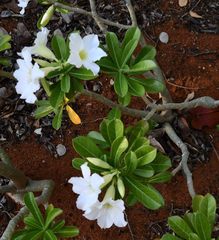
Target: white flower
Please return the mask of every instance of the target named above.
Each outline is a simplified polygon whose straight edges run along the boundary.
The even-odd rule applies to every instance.
[[[41,31],[37,33],[37,36],[34,42],[34,45],[30,47],[24,47],[21,53],[18,53],[18,55],[23,56],[23,52],[25,51],[29,51],[31,54],[53,60],[56,60],[56,58],[52,51],[46,46],[48,41],[48,37],[49,31],[47,28],[42,28],[42,30]]]
[[[116,200],[112,200],[112,198],[107,198],[109,199],[105,199],[101,202],[97,201],[91,208],[86,211],[84,215],[87,219],[92,220],[98,219],[97,220],[98,225],[102,228],[109,228],[114,224],[118,227],[124,227],[128,224],[127,223],[124,218],[124,213],[123,213],[125,209],[124,205],[124,201],[120,199]]]
[[[26,100],[25,101],[28,103],[34,103],[37,98],[33,93],[40,89],[40,86],[39,79],[44,77],[44,72],[40,69],[38,64],[36,62],[33,66],[32,61],[32,59],[30,54],[27,50],[23,52],[23,58],[25,59],[18,59],[17,62],[19,69],[18,69],[14,72],[14,76],[18,81],[17,85],[15,87],[18,94],[21,94],[21,98]]]
[[[91,34],[86,36],[82,39],[80,35],[77,33],[72,33],[69,38],[70,40],[70,45],[69,43],[70,51],[70,55],[68,61],[68,63],[75,65],[78,68],[82,67],[82,66],[92,71],[94,75],[97,75],[100,69],[100,67],[94,62],[98,60],[99,60],[103,57],[107,55],[106,54],[102,49],[98,47],[99,45],[98,35]]]
[[[74,177],[70,178],[68,182],[72,184],[73,184],[72,190],[76,193],[80,195],[79,196],[76,203],[77,207],[78,208],[82,210],[88,210],[90,207],[92,205],[97,201],[99,193],[101,192],[100,187],[103,184],[104,180],[101,176],[95,173],[91,175],[91,173],[90,169],[87,165],[87,163],[84,163],[81,167],[83,177]]]
[[[22,13],[22,16],[25,12],[25,9],[27,6],[30,0],[17,0],[19,1],[18,6],[22,8],[20,12],[21,15]]]

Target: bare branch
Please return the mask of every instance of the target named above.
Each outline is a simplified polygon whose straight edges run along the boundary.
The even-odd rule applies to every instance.
[[[41,186],[42,187],[41,190],[42,192],[40,196],[36,198],[36,201],[38,205],[43,204],[48,202],[48,200],[50,197],[54,188],[54,182],[51,180],[44,180],[40,181],[33,181],[29,183],[34,185],[33,190],[35,187],[39,190]],[[8,225],[2,236],[0,240],[7,240],[11,239],[14,232],[18,223],[26,216],[29,212],[28,208],[25,206],[22,208],[21,208],[17,215],[9,221]],[[29,187],[28,191],[31,189],[29,185],[28,187]],[[37,185],[38,183],[40,187],[37,187]]]
[[[98,15],[96,11],[96,7],[95,0],[89,0],[91,9],[92,16],[95,21],[99,27],[102,32],[105,33],[106,33],[106,29],[107,30],[105,26],[100,20]]]
[[[181,164],[183,171],[184,172],[186,177],[188,190],[190,195],[192,198],[196,195],[193,184],[192,175],[191,171],[189,169],[187,164],[189,156],[189,152],[185,143],[179,138],[174,130],[169,123],[165,123],[164,126],[164,128],[169,138],[181,149],[182,155],[182,159],[180,164]]]
[[[125,0],[126,6],[129,12],[130,17],[132,22],[132,26],[138,26],[137,21],[136,15],[134,9],[132,5],[131,0]]]

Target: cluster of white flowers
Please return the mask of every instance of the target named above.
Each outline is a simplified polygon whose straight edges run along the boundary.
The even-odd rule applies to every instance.
[[[106,194],[101,203],[98,199],[98,197],[101,192],[101,187],[104,183],[104,178],[99,175],[95,173],[91,175],[91,171],[85,162],[81,167],[83,177],[73,177],[69,179],[69,183],[73,185],[72,189],[75,193],[79,194],[76,204],[79,209],[85,211],[84,215],[87,219],[92,220],[97,220],[98,225],[102,228],[110,228],[114,224],[119,227],[126,227],[127,223],[124,218],[124,212],[125,208],[124,205],[124,201],[120,199],[115,201],[113,198]]]
[[[54,54],[47,46],[49,30],[46,28],[42,28],[42,30],[38,33],[33,46],[25,47],[22,50],[18,55],[24,59],[18,59],[17,63],[19,67],[14,73],[14,76],[18,81],[16,88],[18,94],[21,94],[21,98],[24,99],[28,103],[34,103],[37,97],[33,94],[40,88],[39,80],[47,75],[51,71],[56,69],[60,67],[45,67],[41,69],[37,63],[32,66],[32,55],[33,55],[47,59],[50,61],[54,61],[58,62]],[[85,68],[92,71],[94,75],[97,75],[100,69],[100,67],[94,62],[107,55],[102,49],[98,47],[99,43],[98,36],[93,34],[87,35],[82,39],[79,33],[72,33],[69,37],[70,42],[69,45],[70,51],[70,55],[66,63],[72,64],[78,68],[84,67]]]

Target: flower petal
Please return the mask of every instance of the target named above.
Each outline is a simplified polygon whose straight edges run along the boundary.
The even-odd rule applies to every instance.
[[[100,69],[100,68],[96,63],[85,61],[87,62],[83,62],[84,67],[87,69],[92,71],[94,75],[97,75]]]
[[[87,162],[85,163],[82,165],[81,165],[80,169],[81,167],[83,177],[85,178],[83,179],[89,180],[91,173],[89,166],[88,168],[88,163]]]
[[[96,49],[99,45],[99,43],[98,36],[94,34],[89,34],[91,35],[88,35],[83,38],[84,48],[88,50],[91,49],[95,48]]]

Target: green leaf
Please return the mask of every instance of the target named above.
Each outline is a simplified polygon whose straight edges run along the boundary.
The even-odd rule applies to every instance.
[[[61,90],[66,93],[69,92],[70,88],[70,76],[68,75],[63,75],[61,78]]]
[[[11,44],[9,43],[7,43],[11,40],[11,36],[6,34],[4,35],[0,35],[0,52],[11,48]]]
[[[162,240],[182,240],[182,239],[168,233],[164,235],[161,239]]]
[[[138,201],[138,200],[135,195],[130,192],[127,197],[126,200],[127,207],[128,206],[134,206]]]
[[[193,212],[199,211],[200,209],[200,205],[202,201],[204,198],[204,196],[200,195],[195,195],[192,201],[192,206]]]
[[[154,171],[152,167],[151,166],[147,166],[147,165],[141,168],[137,168],[134,172],[135,175],[145,178],[149,178],[153,176],[154,175]]]
[[[38,107],[34,113],[34,117],[37,119],[41,118],[46,116],[52,112],[53,112],[54,109],[53,108],[50,104],[50,102],[48,106],[44,106]]]
[[[53,128],[57,130],[61,127],[62,120],[63,110],[63,106],[61,106],[57,111],[57,112],[53,119],[52,124]]]
[[[71,80],[70,89],[68,93],[66,93],[67,98],[71,99],[77,92],[82,92],[84,88],[83,84],[82,84],[81,80],[76,79],[72,79],[71,77]]]
[[[101,58],[101,59],[98,63],[98,64],[103,72],[112,73],[118,72],[117,66],[114,63],[109,56],[107,57],[105,57]]]
[[[107,117],[107,119],[111,120],[116,119],[121,119],[121,112],[119,108],[115,107],[116,108],[112,108],[108,114]]]
[[[115,92],[121,97],[123,97],[127,94],[128,90],[128,82],[126,77],[123,73],[119,72],[116,75],[114,85]]]
[[[150,60],[144,60],[142,61],[141,61],[130,67],[131,68],[127,71],[128,73],[128,74],[132,75],[146,73],[144,72],[152,70],[157,67],[156,63],[154,61]]]
[[[35,200],[34,195],[32,192],[29,192],[24,195],[24,200],[25,204],[29,210],[30,212],[38,223],[39,223],[39,225],[43,227],[44,226],[44,222],[43,217],[39,209]]]
[[[140,40],[141,34],[141,33],[138,27],[131,27],[133,28],[129,28],[126,32],[124,39],[122,43],[122,48],[124,48],[130,41],[134,39],[134,40],[138,42]]]
[[[24,218],[24,223],[29,227],[27,228],[37,229],[41,229],[42,227],[43,226],[39,225],[38,221],[31,215],[28,216]]]
[[[119,159],[123,152],[125,152],[125,151],[128,147],[128,141],[126,137],[120,137],[116,138],[113,142],[111,147],[110,158],[114,164],[114,166],[118,166],[119,162]]]
[[[94,75],[92,71],[84,68],[78,68],[80,69],[74,68],[68,73],[73,77],[81,80],[91,80],[96,78],[97,76]]]
[[[61,87],[60,84],[57,84],[51,92],[52,92],[50,97],[49,99],[51,106],[55,108],[56,110],[60,105],[62,102],[63,104],[64,97],[64,93],[65,92],[61,91]]]
[[[65,221],[63,220],[61,220],[57,222],[52,225],[51,230],[55,233],[57,233],[55,232],[59,230],[65,225]]]
[[[43,87],[43,88],[48,96],[49,98],[51,95],[50,84],[48,82],[45,78],[41,78],[40,80],[41,84]]]
[[[216,203],[215,198],[210,194],[208,194],[205,196],[204,197],[200,203],[200,206],[199,211],[205,215],[213,228],[214,222],[215,224],[216,214]]]
[[[137,180],[129,176],[130,177],[126,177],[125,175],[124,180],[125,184],[136,197],[138,200],[140,202],[146,207],[152,210],[154,210],[159,208],[164,205],[164,202],[163,198],[159,192],[150,185],[145,185],[140,182]]]
[[[100,168],[105,169],[112,169],[112,166],[105,161],[101,159],[97,158],[95,158],[87,157],[86,159],[92,164]]]
[[[145,90],[147,93],[151,93],[162,92],[164,88],[164,84],[161,82],[157,80],[151,78],[145,79],[141,78],[137,78],[129,77],[130,81],[131,79],[133,83],[134,82],[144,86]]]
[[[138,166],[143,166],[152,162],[156,158],[157,150],[157,149],[149,145],[147,146],[143,146],[136,150],[135,152],[138,159]]]
[[[131,95],[128,91],[127,94],[123,97],[118,96],[119,105],[120,104],[124,106],[128,106],[131,100]]]
[[[9,66],[11,65],[11,61],[5,57],[0,57],[0,65]]]
[[[180,237],[184,239],[189,239],[189,234],[193,232],[186,222],[180,217],[178,216],[172,216],[168,218],[168,223],[171,229]]]
[[[55,220],[55,218],[63,213],[63,210],[59,208],[54,208],[52,204],[51,204],[47,207],[46,212],[46,216],[45,223],[44,227],[47,228],[48,228],[51,223]]]
[[[134,151],[143,146],[148,146],[150,143],[150,141],[144,137],[137,137],[139,138],[135,138],[137,139],[132,143],[131,150]]]
[[[96,146],[96,145],[91,138],[83,136],[80,136],[73,139],[73,146],[77,153],[81,156],[85,158],[88,157],[99,157],[104,154],[103,153],[100,149],[100,148]]]
[[[141,61],[146,60],[154,60],[154,59],[156,55],[156,49],[152,46],[148,45],[144,47],[143,47],[137,56],[133,64],[135,64]]]
[[[125,163],[126,167],[125,172],[127,176],[134,172],[137,166],[137,162],[138,163],[136,154],[133,152],[131,151],[127,153],[124,158]]]
[[[189,236],[189,240],[201,240],[198,236],[198,235],[194,233],[190,233]]]
[[[200,239],[205,240],[210,240],[211,238],[211,225],[206,217],[203,213],[199,212],[195,212],[194,214],[193,212],[193,225],[197,233],[200,238]]]
[[[107,32],[106,37],[106,41],[109,52],[109,54],[111,57],[113,61],[118,68],[120,68],[121,51],[119,42],[117,37],[115,33],[111,32]]]
[[[172,177],[172,174],[168,172],[161,172],[157,174],[152,177],[147,181],[150,183],[164,183],[170,181]]]
[[[15,240],[38,240],[42,239],[43,231],[35,230],[30,230],[32,231],[26,230],[18,232],[18,235],[16,232],[13,238]]]
[[[123,136],[124,134],[124,126],[122,121],[118,119],[112,119],[114,120],[110,120],[107,126],[107,131],[109,140],[111,144],[112,144],[115,139]]]
[[[80,170],[82,169],[80,168],[81,166],[82,165],[87,162],[85,159],[78,158],[74,158],[72,161],[72,165],[75,169]],[[99,173],[103,171],[103,169],[99,168],[98,167],[93,165],[89,163],[88,164],[89,168],[93,171],[91,172],[95,172]]]
[[[132,79],[126,78],[128,79],[129,93],[134,96],[140,96],[138,97],[144,96],[145,92],[145,88],[144,86],[140,84],[135,82],[136,81],[132,81]]]
[[[40,20],[38,24],[39,27],[41,28],[46,26],[49,22],[53,16],[55,10],[55,6],[53,5],[51,5],[42,16],[40,19]]]
[[[109,146],[104,138],[101,133],[100,133],[96,131],[92,131],[90,132],[89,132],[87,136],[93,139],[95,143],[101,145],[102,147],[106,147]]]
[[[156,157],[152,163],[150,163],[150,166],[152,166],[156,173],[163,172],[167,170],[172,166],[171,161],[169,157],[162,154],[163,153],[158,152],[156,156]]]
[[[125,46],[122,51],[121,64],[121,68],[128,62],[132,55],[138,44],[139,39],[131,39]]]
[[[57,232],[57,235],[60,237],[65,238],[74,237],[78,235],[79,233],[79,232],[78,228],[77,228],[73,226],[66,226],[64,227],[60,230]]]
[[[62,36],[58,35],[54,35],[51,42],[52,49],[54,52],[57,59],[63,60],[67,60],[67,58],[69,54],[68,55],[68,50],[65,40]]]
[[[43,240],[58,240],[58,239],[55,234],[54,234],[52,230],[49,229],[45,231],[44,234]]]

